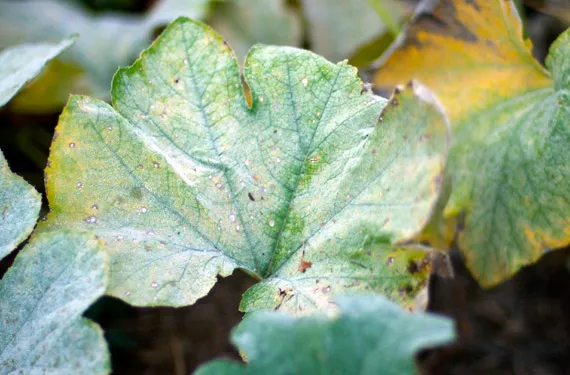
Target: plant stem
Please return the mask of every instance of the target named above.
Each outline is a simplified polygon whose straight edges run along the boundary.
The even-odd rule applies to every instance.
[[[399,34],[400,30],[400,26],[398,21],[394,18],[389,9],[389,7],[386,7],[385,2],[387,0],[368,0],[370,4],[374,9],[381,19],[383,23],[387,26],[390,31],[395,37]]]

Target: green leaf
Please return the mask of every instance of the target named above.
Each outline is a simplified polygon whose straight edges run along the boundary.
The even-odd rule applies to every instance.
[[[0,150],[0,260],[7,255],[29,236],[33,229],[38,218],[41,205],[41,195],[21,177],[11,172],[6,161]]]
[[[164,0],[159,2],[145,15],[140,17],[110,13],[99,16],[93,15],[76,6],[53,0],[40,0],[42,1],[0,2],[0,48],[21,43],[43,41],[57,41],[72,34],[79,33],[80,37],[75,45],[61,58],[73,70],[79,69],[85,73],[80,75],[60,72],[59,80],[64,87],[69,87],[68,79],[74,79],[71,89],[73,93],[88,93],[104,99],[109,99],[109,83],[118,66],[122,66],[133,61],[142,49],[151,42],[153,30],[180,15],[198,18],[204,17],[208,0]],[[20,103],[19,110],[34,110],[35,102]],[[41,86],[29,89],[43,90]],[[51,82],[59,78],[47,78]],[[62,106],[64,102],[51,104]],[[64,95],[64,101],[69,95]]]
[[[239,59],[243,59],[254,44],[259,43],[278,45],[301,46],[301,21],[298,14],[287,8],[283,1],[269,0],[232,0],[219,5],[212,19],[209,23],[218,33],[222,35],[236,53]]]
[[[343,63],[335,65],[307,51],[284,47],[255,46],[247,57],[244,75],[252,94],[252,108],[245,103],[238,63],[230,48],[207,25],[181,18],[170,25],[133,66],[119,70],[113,81],[113,108],[103,102],[85,97],[72,97],[60,118],[47,169],[47,189],[51,210],[47,228],[71,227],[91,230],[104,240],[111,259],[111,280],[108,293],[136,305],[188,305],[205,295],[215,283],[217,275],[226,276],[239,267],[263,281],[244,298],[243,309],[271,307],[294,311],[335,308],[329,298],[335,294],[370,288],[407,304],[422,285],[425,273],[408,274],[408,264],[424,254],[399,251],[389,245],[415,235],[424,225],[437,198],[447,145],[446,122],[425,88],[408,86],[385,107],[385,100],[363,90],[355,69]],[[383,123],[375,126],[383,108]]]
[[[0,373],[33,375],[48,374],[66,375],[87,374],[93,375],[109,373],[109,356],[103,334],[97,325],[81,317],[88,306],[103,294],[107,280],[107,269],[102,252],[98,250],[96,241],[87,235],[62,231],[55,233],[37,236],[19,253],[12,266],[0,281]]]
[[[333,61],[338,61],[350,57],[363,45],[389,30],[384,23],[370,0],[331,1],[327,0],[301,0],[308,23],[308,28],[311,50]],[[403,18],[404,10],[400,3],[390,0],[382,0],[385,12],[398,22]]]
[[[359,296],[339,299],[340,315],[333,319],[314,317],[296,318],[275,312],[255,312],[248,316],[244,320],[232,334],[232,340],[244,354],[249,364],[244,365],[228,360],[218,360],[205,365],[198,369],[195,375],[264,374],[286,375],[291,374],[334,374],[338,375],[361,374],[414,375],[414,356],[420,349],[445,344],[454,339],[453,323],[446,318],[424,314],[410,314],[380,296]]]
[[[0,53],[0,107],[4,106],[24,85],[36,77],[48,62],[56,57],[72,45],[75,38],[66,39],[56,44],[48,44],[50,43],[21,45],[6,49]]]

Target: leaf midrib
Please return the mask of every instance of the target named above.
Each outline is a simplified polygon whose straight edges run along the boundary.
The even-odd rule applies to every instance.
[[[198,109],[203,121],[203,125],[206,130],[211,147],[214,152],[214,158],[218,160],[219,165],[223,166],[221,169],[223,177],[230,193],[231,200],[236,212],[239,222],[243,226],[243,230],[248,246],[249,253],[253,260],[255,269],[253,271],[260,274],[261,270],[258,257],[253,250],[254,248],[249,227],[243,224],[247,222],[243,218],[242,208],[237,204],[236,195],[236,187],[232,182],[228,175],[228,168],[221,162],[219,149],[215,141],[215,138],[211,131],[211,123],[206,113],[203,101],[203,97],[198,91],[198,85],[195,79],[193,64],[188,64],[189,76],[192,83],[194,94],[198,101]],[[184,45],[188,47],[188,41],[183,27],[181,26],[181,33]],[[189,54],[189,48],[185,48],[187,61],[191,61],[192,60]],[[240,71],[235,58],[233,59],[233,69]],[[222,252],[227,255],[225,251]]]
[[[271,257],[266,270],[263,273],[264,278],[270,277],[274,261],[285,226],[290,218],[291,208],[298,188],[300,179],[306,166],[307,158],[311,155],[314,138],[324,117],[333,92],[336,86],[341,73],[343,69],[337,66],[337,72],[326,100],[322,109],[322,113],[314,127],[309,143],[304,151],[304,154],[295,170],[294,185],[292,190],[288,190],[288,195],[286,198],[286,210],[285,217],[281,222],[280,228],[278,230],[278,235],[271,250]],[[299,130],[299,125],[297,113],[297,103],[293,94],[293,85],[291,79],[291,73],[289,57],[287,54],[286,58],[287,74],[287,82],[290,105],[292,109],[297,130],[299,148],[301,145],[301,133]],[[291,251],[282,264],[287,262],[297,251]]]

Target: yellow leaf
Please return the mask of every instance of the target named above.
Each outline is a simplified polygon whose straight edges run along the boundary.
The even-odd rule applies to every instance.
[[[570,84],[570,30],[562,34],[552,46],[544,69],[532,56],[531,43],[523,38],[521,22],[511,0],[442,0],[430,9],[418,12],[404,34],[382,59],[374,77],[376,88],[390,91],[394,85],[413,79],[421,81],[437,95],[451,121],[452,145],[447,160],[444,192],[426,228],[415,240],[428,242],[433,248],[448,249],[451,238],[455,238],[472,273],[483,286],[492,286],[511,276],[522,267],[536,261],[546,250],[567,245],[570,241],[570,194],[566,185],[570,174],[570,155],[567,151],[570,146],[570,99],[567,94]]]
[[[382,65],[374,75],[374,84],[382,90],[392,91],[395,86],[413,79],[419,80],[436,93],[451,120],[456,124],[470,114],[485,108],[501,100],[541,88],[553,86],[548,72],[531,56],[531,42],[523,39],[521,23],[515,7],[510,0],[443,0],[429,13],[419,13],[408,27],[404,38],[385,55],[380,62]]]

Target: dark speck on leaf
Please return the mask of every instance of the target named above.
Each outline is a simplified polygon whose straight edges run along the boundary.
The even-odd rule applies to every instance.
[[[414,274],[419,272],[420,270],[417,263],[415,261],[411,260],[410,260],[407,266],[407,270],[410,274]]]
[[[255,199],[252,193],[250,192],[249,191],[248,196],[251,201],[255,201]]]
[[[361,94],[366,93],[372,93],[372,85],[369,83],[363,83],[361,87]]]

